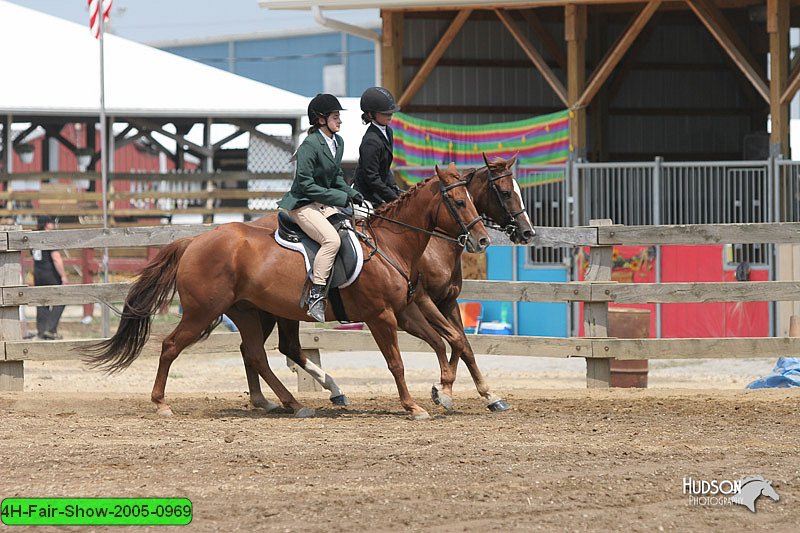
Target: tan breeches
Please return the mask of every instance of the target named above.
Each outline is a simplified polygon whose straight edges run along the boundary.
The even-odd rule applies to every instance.
[[[337,212],[335,208],[315,202],[288,212],[293,219],[307,235],[320,244],[320,248],[317,254],[312,268],[314,284],[325,284],[340,246],[340,239],[338,234],[331,224],[327,221],[327,217]]]

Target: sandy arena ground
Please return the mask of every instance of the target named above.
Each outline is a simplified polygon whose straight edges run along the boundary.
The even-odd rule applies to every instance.
[[[352,401],[348,408],[331,407],[324,392],[299,394],[301,401],[317,409],[317,418],[302,419],[250,409],[239,357],[184,355],[174,364],[166,394],[177,416],[167,419],[158,417],[148,399],[157,360],[143,357],[121,375],[110,377],[86,369],[74,361],[26,364],[26,390],[22,393],[0,393],[0,497],[188,497],[194,505],[193,531],[611,531],[695,531],[746,530],[795,531],[800,523],[799,390],[744,391],[745,383],[768,372],[774,361],[664,361],[651,363],[651,389],[584,390],[582,360],[569,361],[486,356],[478,359],[491,383],[514,407],[509,413],[488,413],[462,368],[456,388],[457,412],[445,415],[427,395],[438,374],[431,354],[407,354],[407,373],[412,393],[435,419],[417,423],[405,419],[390,375],[378,353],[323,355],[323,366],[335,376]],[[681,484],[684,479],[733,479],[759,474],[772,481],[781,501],[760,497],[755,514],[741,506],[691,506]],[[295,391],[296,379],[279,356],[269,358],[273,369]]]

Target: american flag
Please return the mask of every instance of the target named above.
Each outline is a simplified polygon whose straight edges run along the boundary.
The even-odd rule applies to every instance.
[[[109,19],[109,15],[112,5],[112,0],[87,0],[89,8],[90,22],[90,30],[95,38],[99,38],[100,30],[100,20],[98,14],[99,9],[102,2],[103,23],[107,22]]]

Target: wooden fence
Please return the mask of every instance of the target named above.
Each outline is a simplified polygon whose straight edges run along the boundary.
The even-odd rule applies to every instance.
[[[608,339],[608,303],[742,302],[753,301],[800,301],[800,281],[706,283],[622,284],[611,281],[613,245],[756,243],[800,243],[800,223],[657,226],[628,227],[611,225],[610,221],[593,221],[593,226],[573,228],[537,228],[538,235],[532,245],[591,246],[590,265],[584,282],[557,283],[465,280],[461,298],[527,302],[584,302],[584,328],[586,337],[574,338],[480,335],[469,335],[475,353],[543,357],[583,357],[587,362],[587,387],[609,387],[611,359],[731,358],[777,357],[800,352],[800,338]],[[208,230],[208,225],[99,229],[83,229],[42,232],[0,229],[0,389],[21,390],[23,383],[23,362],[72,358],[77,356],[73,350],[96,340],[38,341],[21,340],[19,305],[80,304],[91,302],[122,302],[127,291],[128,283],[33,287],[21,286],[20,252],[24,250],[148,246],[161,245]],[[311,351],[377,350],[369,332],[302,328],[300,332],[302,348]],[[239,334],[221,333],[189,349],[195,352],[238,352]],[[428,345],[402,332],[399,344],[404,351],[430,351]],[[146,354],[157,355],[161,345],[151,341],[144,350]],[[267,341],[267,348],[276,347],[275,337]]]
[[[109,173],[108,214],[111,227],[137,224],[137,220],[154,220],[175,215],[198,215],[204,217],[204,222],[210,222],[213,215],[226,214],[261,216],[275,207],[268,207],[282,197],[293,175],[284,173],[253,173],[241,171],[224,172],[146,173]],[[68,172],[0,173],[0,217],[17,217],[45,215],[62,218],[67,225],[102,226],[102,197],[99,172]],[[248,182],[275,185],[265,190],[249,190]],[[16,190],[10,185],[14,183],[38,183],[35,191],[26,187]],[[80,182],[97,184],[94,191],[88,191]]]

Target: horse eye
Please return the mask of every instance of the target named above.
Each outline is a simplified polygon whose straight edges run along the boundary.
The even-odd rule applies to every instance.
[[[466,206],[466,202],[463,200],[456,200],[455,203],[457,207],[462,208]]]
[[[512,195],[513,194],[509,191],[502,191],[502,196],[505,198],[510,198]]]

